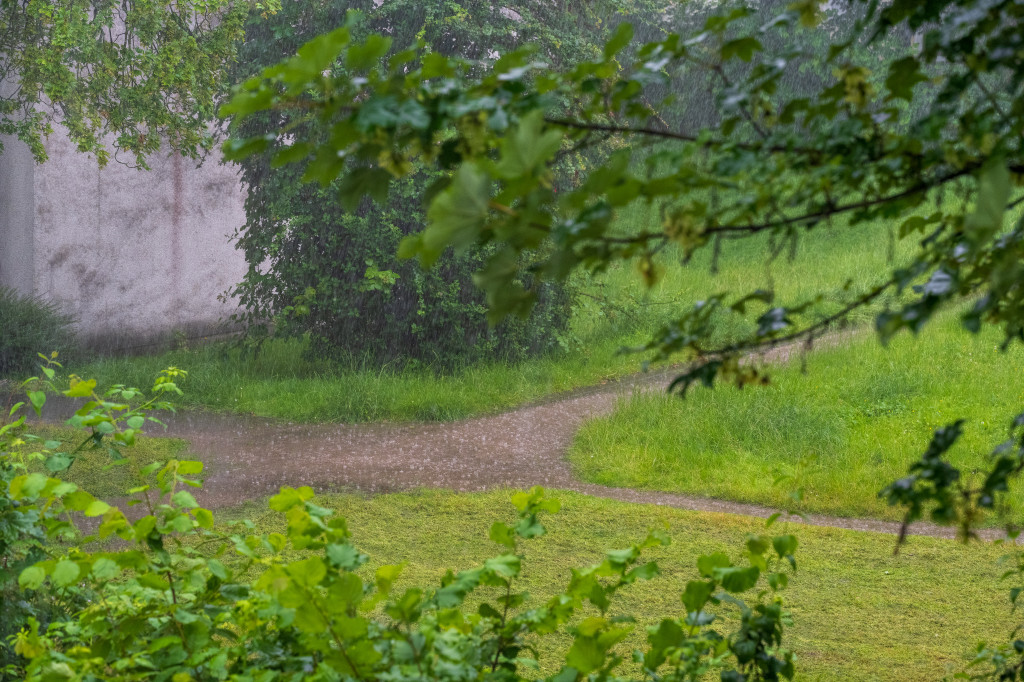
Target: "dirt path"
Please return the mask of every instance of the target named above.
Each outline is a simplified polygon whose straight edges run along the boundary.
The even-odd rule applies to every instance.
[[[207,462],[207,475],[199,503],[212,508],[231,506],[275,493],[282,485],[308,485],[319,491],[358,490],[368,492],[387,492],[427,488],[473,491],[507,488],[525,488],[535,485],[574,491],[605,498],[691,510],[720,512],[766,518],[777,510],[766,507],[687,495],[601,486],[576,480],[565,457],[576,431],[588,419],[610,413],[618,401],[638,392],[664,390],[674,373],[666,371],[627,379],[560,396],[500,414],[447,423],[362,424],[289,424],[275,420],[186,411],[169,421],[167,435],[189,440],[193,454]],[[895,534],[900,530],[897,522],[809,515],[806,524]],[[953,537],[952,529],[926,524],[914,524],[911,533],[939,537]],[[764,359],[776,362],[787,359],[793,349],[780,349]]]
[[[275,420],[205,412],[183,412],[165,419],[169,427],[165,435],[189,440],[191,453],[206,463],[205,485],[197,495],[199,503],[211,508],[227,507],[276,493],[281,486],[310,486],[319,492],[338,491],[390,492],[423,488],[439,488],[466,491],[542,486],[624,501],[766,518],[777,510],[761,506],[681,494],[601,486],[578,481],[564,457],[577,431],[586,420],[611,413],[618,401],[638,392],[663,391],[677,372],[664,370],[549,398],[544,401],[498,414],[448,423],[363,424],[293,424]],[[813,525],[896,534],[900,528],[898,523],[875,520],[809,515],[805,522]],[[953,537],[953,529],[927,524],[914,524],[911,533],[939,537]],[[761,356],[763,362],[785,362],[798,348],[782,347]],[[836,336],[817,345],[834,345],[844,338]]]

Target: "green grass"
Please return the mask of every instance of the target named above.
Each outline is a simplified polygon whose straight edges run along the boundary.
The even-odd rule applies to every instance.
[[[847,279],[870,282],[891,265],[885,227],[877,225],[850,229],[822,227],[804,238],[793,260],[783,256],[766,265],[766,239],[724,246],[717,274],[711,275],[709,254],[702,254],[686,267],[679,266],[677,257],[667,253],[659,259],[663,274],[653,289],[647,290],[631,266],[619,264],[586,281],[571,325],[576,344],[564,352],[511,365],[500,362],[482,363],[444,376],[425,370],[341,367],[304,358],[300,341],[271,341],[257,357],[216,345],[140,357],[102,359],[74,369],[80,375],[99,379],[101,386],[117,382],[146,388],[160,369],[174,365],[192,372],[183,385],[183,406],[238,412],[305,422],[346,421],[450,420],[499,411],[553,394],[638,371],[642,357],[617,351],[647,341],[654,329],[698,300],[716,292],[774,288],[782,302],[798,302],[824,292],[824,300],[814,307],[815,315],[833,310],[844,295],[842,288]],[[751,327],[749,321],[722,318],[719,338],[732,336]],[[639,211],[626,216],[626,224],[639,229],[655,214]],[[909,254],[910,244],[898,244],[894,254],[897,261]]]
[[[841,515],[896,518],[899,513],[877,497],[878,490],[906,474],[908,465],[922,454],[934,429],[964,416],[968,421],[964,437],[951,453],[952,461],[968,470],[983,464],[994,446],[1005,438],[1010,420],[1024,405],[1024,349],[1015,346],[1004,354],[996,348],[1001,339],[993,329],[975,338],[960,329],[953,315],[946,315],[915,338],[903,334],[885,348],[868,333],[841,347],[819,350],[807,358],[807,373],[801,373],[798,361],[772,372],[772,386],[739,391],[729,386],[692,390],[685,401],[663,395],[638,395],[620,404],[612,415],[591,421],[579,431],[569,458],[580,478],[601,484],[687,493],[774,505],[786,505],[790,490],[804,488],[804,510]],[[1013,512],[1018,519],[1024,507],[1017,498]]]
[[[949,541],[915,537],[895,556],[893,536],[832,529],[789,526],[799,536],[798,570],[784,595],[796,623],[787,633],[787,642],[798,654],[798,680],[917,681],[941,678],[945,673],[962,669],[978,640],[1006,641],[1013,622],[998,560],[1004,549],[991,545],[962,545]],[[528,604],[537,604],[566,584],[570,568],[598,562],[604,550],[626,547],[642,539],[649,528],[666,524],[673,544],[650,551],[664,575],[621,591],[612,612],[636,614],[641,629],[667,615],[680,615],[679,595],[687,580],[698,578],[694,563],[700,554],[724,550],[738,560],[745,534],[764,532],[761,520],[616,502],[557,490],[551,494],[564,502],[562,512],[546,518],[549,535],[525,544],[523,587],[533,596]],[[412,584],[435,585],[446,569],[468,569],[500,551],[487,537],[487,529],[495,521],[512,519],[508,492],[465,494],[428,491],[377,496],[337,495],[319,497],[317,501],[347,517],[358,547],[371,556],[370,568],[383,564],[406,563],[399,590]],[[252,518],[260,532],[281,531],[282,518],[254,503],[232,511],[232,516]],[[549,669],[568,638],[555,638],[541,654],[542,665]],[[623,648],[625,654],[642,643],[639,632]]]

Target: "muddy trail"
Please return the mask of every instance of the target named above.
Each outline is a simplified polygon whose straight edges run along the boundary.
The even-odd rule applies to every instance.
[[[557,396],[499,414],[446,423],[355,424],[293,424],[275,420],[219,413],[187,412],[166,416],[167,436],[185,439],[190,442],[190,454],[206,463],[205,483],[196,496],[201,505],[211,508],[228,507],[276,493],[281,486],[309,486],[318,492],[353,491],[376,493],[435,488],[464,492],[542,486],[635,503],[654,504],[689,510],[718,512],[765,518],[777,511],[768,507],[687,495],[595,485],[578,481],[565,457],[575,434],[586,420],[611,413],[617,402],[639,392],[664,391],[678,371],[664,370]],[[809,515],[802,521],[813,525],[898,534],[899,523],[876,520]],[[911,533],[940,537],[953,537],[952,529],[926,524],[914,524]],[[777,363],[788,359],[794,348],[779,348],[760,357],[763,361]]]

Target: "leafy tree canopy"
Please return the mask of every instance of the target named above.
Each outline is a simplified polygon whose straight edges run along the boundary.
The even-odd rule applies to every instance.
[[[111,153],[103,139],[112,135],[114,152],[125,152],[124,162],[145,166],[145,158],[166,143],[179,152],[194,157],[214,144],[210,128],[225,82],[226,69],[234,57],[248,11],[274,11],[277,0],[161,0],[141,3],[124,0],[0,0],[0,134],[14,135],[27,144],[38,162],[47,158],[43,140],[59,122],[80,151],[94,154],[101,165],[108,161]]]

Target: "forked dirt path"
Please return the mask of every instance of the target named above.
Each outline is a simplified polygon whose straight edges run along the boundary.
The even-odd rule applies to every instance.
[[[499,414],[446,423],[364,424],[291,424],[274,420],[188,411],[169,419],[166,435],[189,440],[193,454],[207,463],[207,475],[198,502],[212,508],[232,506],[277,492],[281,486],[310,486],[319,491],[355,490],[376,493],[428,488],[474,491],[539,485],[624,501],[765,518],[777,510],[766,507],[687,495],[602,486],[578,481],[564,457],[578,428],[588,419],[610,413],[617,402],[635,392],[664,390],[674,373],[663,371],[578,391]],[[810,515],[805,522],[814,525],[896,534],[900,524],[885,521]],[[926,524],[914,524],[911,533],[952,538],[952,529]],[[779,349],[762,358],[769,362],[785,360],[793,349]]]

